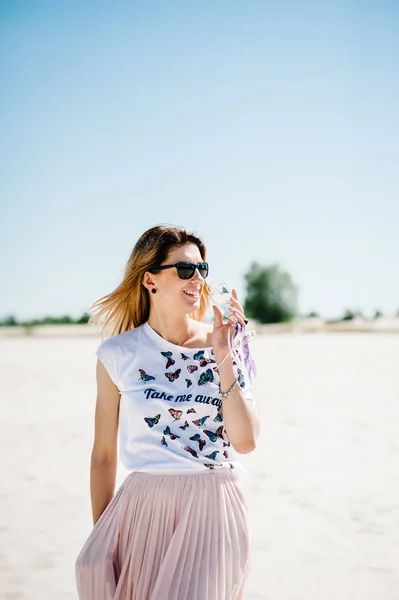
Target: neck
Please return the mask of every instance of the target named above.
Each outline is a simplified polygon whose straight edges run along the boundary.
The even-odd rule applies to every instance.
[[[194,327],[195,321],[187,315],[183,315],[175,316],[169,312],[166,316],[152,309],[149,316],[148,321],[149,326],[157,333],[167,341],[176,345],[183,346],[198,335]]]

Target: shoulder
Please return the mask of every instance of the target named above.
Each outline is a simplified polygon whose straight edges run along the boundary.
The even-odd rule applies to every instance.
[[[135,343],[139,336],[141,327],[138,327],[109,337],[105,339],[99,344],[98,348],[106,350],[118,349],[118,348],[123,350],[126,346],[130,347],[131,345]]]
[[[213,325],[201,322],[198,322],[197,327],[197,335],[198,339],[204,347],[212,347],[212,341]]]
[[[94,352],[106,368],[112,380],[119,389],[121,389],[121,375],[124,369],[124,365],[131,359],[131,355],[135,352],[138,337],[140,334],[139,328],[135,328],[107,338],[100,343]]]

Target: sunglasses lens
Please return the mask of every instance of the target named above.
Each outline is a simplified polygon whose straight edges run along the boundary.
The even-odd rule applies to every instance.
[[[194,275],[195,269],[188,265],[177,266],[177,269],[179,278],[184,279],[189,279]]]
[[[208,267],[207,263],[201,263],[198,268],[201,275],[204,279],[207,277],[208,273]]]
[[[199,272],[203,278],[206,278],[208,274],[208,265],[205,261],[197,265],[187,264],[181,264],[177,266],[178,276],[182,279],[189,279],[193,277],[196,268],[198,268]]]

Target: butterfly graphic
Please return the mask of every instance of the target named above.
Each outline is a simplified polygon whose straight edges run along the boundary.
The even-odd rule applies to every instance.
[[[215,467],[215,465],[214,464],[204,463],[203,463],[205,467],[208,467],[210,469],[214,469]]]
[[[174,419],[175,420],[181,419],[180,418],[183,413],[183,411],[181,410],[176,410],[172,408],[171,407],[168,411]]]
[[[154,418],[148,417],[144,417],[144,419],[148,425],[148,426],[152,428],[154,425],[158,423],[161,416],[161,414],[157,414]]]
[[[229,447],[231,445],[230,442],[223,442],[223,447]]]
[[[187,414],[194,413],[196,413],[196,410],[193,408],[191,408],[187,410]]]
[[[245,382],[244,377],[242,372],[238,367],[237,369],[238,377],[238,381],[241,388],[244,388],[245,386]]]
[[[235,468],[234,467],[233,464],[229,463],[231,469]]]
[[[207,431],[209,430],[204,430],[204,433],[210,438],[212,442],[216,442],[218,437],[223,438],[223,426],[221,426],[215,431],[217,432]]]
[[[228,455],[227,451],[224,451],[223,454],[224,455],[226,459],[228,459]]]
[[[150,381],[155,380],[155,377],[147,374],[143,369],[139,369],[140,377],[141,381],[147,382]]]
[[[199,363],[200,365],[200,367],[204,367],[208,365],[209,364],[217,362],[213,359],[201,358]]]
[[[195,419],[197,420],[192,421],[193,424],[199,427],[203,426],[207,418],[208,420],[209,416],[210,415],[202,417],[199,419]]]
[[[216,458],[217,453],[219,453],[219,451],[216,451],[216,450],[211,453],[212,454],[206,455],[206,458],[208,458],[212,460],[215,460]]]
[[[210,382],[214,381],[214,377],[213,373],[211,369],[207,369],[205,372],[201,373],[200,377],[198,381],[198,385],[204,385],[208,382]]]
[[[175,364],[175,360],[172,357],[172,352],[170,351],[166,351],[168,352],[161,352],[161,353],[164,357],[168,359],[166,365],[166,369],[167,369],[174,364]]]
[[[222,422],[222,417],[220,413],[218,413],[216,417],[212,420],[215,422]]]
[[[181,353],[181,357],[183,360],[187,360],[190,358],[187,356],[183,353]]]
[[[199,350],[201,351],[196,352],[193,357],[193,360],[198,360],[202,359],[204,354],[204,350]]]
[[[187,421],[184,422],[186,423],[182,426],[179,426],[179,428],[182,428],[180,429],[185,430],[189,425]]]
[[[189,365],[188,364],[187,369],[189,372],[191,374],[197,370],[198,370],[198,366],[194,365]]]
[[[173,373],[165,373],[165,376],[170,380],[168,381],[172,382],[178,378],[181,372],[181,369],[179,368]]]
[[[199,445],[199,448],[201,452],[203,448],[206,444],[206,441],[202,439],[201,439],[199,434],[195,434],[195,435],[189,438],[189,439],[194,441],[198,441]]]
[[[168,445],[166,441],[164,436],[163,437],[162,435],[161,444],[167,447]]]
[[[192,381],[188,379],[185,379],[187,386],[188,389],[192,384]]]
[[[194,457],[198,458],[198,456],[197,452],[190,447],[188,446],[182,446],[182,448],[188,452]]]
[[[164,431],[163,430],[164,435],[169,435],[172,441],[173,440],[181,437],[177,435],[172,433],[169,426],[167,426]]]

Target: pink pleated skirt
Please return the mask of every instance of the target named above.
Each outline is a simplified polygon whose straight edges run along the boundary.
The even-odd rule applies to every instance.
[[[75,568],[79,600],[243,600],[249,574],[251,547],[248,509],[239,479],[233,470],[211,471],[203,473],[155,473],[133,472],[128,475],[93,528],[77,558]]]

